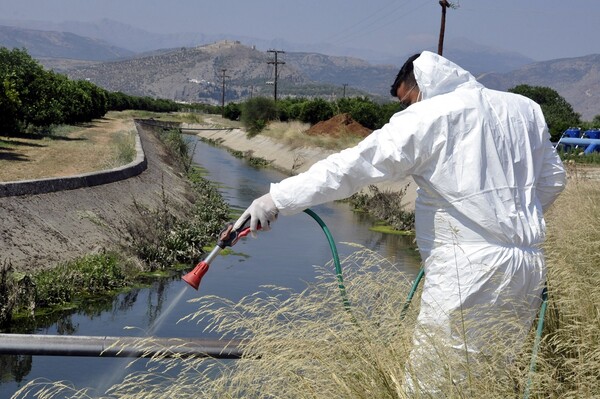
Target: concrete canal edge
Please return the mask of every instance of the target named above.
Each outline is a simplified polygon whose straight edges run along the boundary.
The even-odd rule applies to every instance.
[[[64,177],[48,178],[32,180],[26,180],[0,183],[0,197],[5,197],[27,195],[36,195],[59,191],[69,190],[111,183],[129,178],[141,174],[147,167],[147,160],[144,152],[139,134],[136,129],[135,142],[136,158],[128,164],[111,169],[70,176]]]
[[[241,129],[220,129],[208,128],[204,125],[183,123],[180,127],[184,133],[196,135],[201,138],[213,141],[226,148],[237,151],[248,152],[252,156],[262,158],[270,162],[273,167],[289,175],[300,173],[306,171],[315,163],[325,158],[336,151],[313,147],[304,147],[292,148],[282,143],[260,134],[249,139],[246,132]],[[382,190],[398,191],[409,184],[404,199],[407,209],[414,209],[417,186],[412,177],[407,177],[402,182],[379,183],[375,185]]]
[[[91,253],[110,250],[121,250],[129,245],[131,239],[129,227],[148,222],[139,210],[146,209],[150,210],[161,209],[168,203],[171,211],[178,217],[184,218],[193,206],[193,189],[182,168],[174,161],[156,134],[138,121],[135,125],[138,136],[136,160],[122,167],[68,178],[53,179],[31,182],[27,181],[2,185],[3,193],[0,197],[0,263],[8,263],[16,270],[24,272],[49,268]]]

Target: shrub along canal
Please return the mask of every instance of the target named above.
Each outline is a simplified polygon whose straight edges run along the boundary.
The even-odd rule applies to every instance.
[[[214,295],[234,301],[260,290],[263,285],[275,285],[301,291],[318,276],[313,265],[324,266],[331,260],[331,250],[323,232],[317,223],[304,213],[293,216],[280,218],[269,232],[259,233],[257,238],[246,238],[237,243],[230,254],[217,257],[202,281],[198,291],[192,290],[179,276],[158,278],[148,287],[136,288],[76,310],[66,311],[57,319],[45,321],[37,320],[33,330],[19,332],[46,334],[108,336],[208,337],[203,325],[179,320],[197,310],[198,305],[189,301],[202,295]],[[41,356],[0,356],[0,397],[9,397],[29,381],[40,377],[54,381],[66,380],[78,387],[90,387],[102,390],[120,380],[128,373],[146,368],[143,359],[130,365],[131,359],[87,357]],[[369,230],[374,221],[365,215],[353,212],[348,204],[334,203],[312,208],[328,226],[336,242],[341,259],[357,251],[357,247],[344,243],[355,243],[373,250],[386,257],[395,259],[400,268],[406,271],[408,280],[415,276],[419,268],[419,259],[414,247],[412,236],[384,234]],[[236,158],[226,150],[201,142],[194,136],[187,136],[194,151],[193,162],[206,170],[206,178],[219,185],[219,192],[234,209],[244,210],[253,199],[267,192],[270,184],[287,177],[281,173],[271,169],[251,167],[246,160]]]

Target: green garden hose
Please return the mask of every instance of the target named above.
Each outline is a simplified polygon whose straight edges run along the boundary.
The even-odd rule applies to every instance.
[[[321,227],[325,234],[329,243],[333,258],[338,285],[342,298],[345,309],[349,312],[351,305],[348,299],[343,279],[341,266],[338,253],[333,236],[324,222],[315,212],[310,209],[305,209],[304,212],[311,216]],[[529,399],[532,382],[532,377],[535,372],[538,352],[542,334],[545,314],[547,307],[548,295],[545,287],[542,293],[542,303],[539,314],[535,340],[530,365],[528,381],[524,393],[524,399]],[[425,274],[424,269],[421,267],[413,283],[400,315],[401,320],[403,320],[408,309],[421,281]]]
[[[330,231],[324,222],[315,212],[310,209],[305,209],[304,212],[311,216],[320,226],[325,234],[329,243],[332,254],[333,260],[335,267],[336,275],[338,282],[338,287],[340,291],[345,309],[350,312],[350,303],[348,299],[343,279],[341,266],[337,249],[335,242],[332,235]]]

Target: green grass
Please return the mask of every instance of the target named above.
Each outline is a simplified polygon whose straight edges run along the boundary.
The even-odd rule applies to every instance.
[[[14,296],[13,310],[15,317],[33,312],[39,316],[52,312],[76,307],[75,302],[121,289],[131,283],[135,277],[129,264],[117,253],[109,252],[110,253],[88,255],[73,261],[59,264],[55,267],[35,272],[29,276],[18,272],[11,277],[18,288],[12,291]]]
[[[80,130],[81,128],[80,126],[66,125],[59,125],[57,126],[53,126],[51,130],[51,135],[56,136],[67,136],[71,133]]]
[[[131,132],[118,132],[115,139],[115,143],[117,147],[116,163],[120,165],[125,165],[133,161],[137,155],[136,151],[135,140],[136,135],[133,131]]]

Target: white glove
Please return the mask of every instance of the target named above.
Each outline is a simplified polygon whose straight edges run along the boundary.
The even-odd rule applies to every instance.
[[[279,212],[270,194],[268,193],[254,200],[248,208],[244,212],[234,225],[234,231],[240,228],[244,225],[248,218],[250,218],[250,230],[253,235],[255,235],[259,221],[260,222],[262,230],[266,231],[270,230],[270,222],[274,222],[277,218],[278,212]]]

